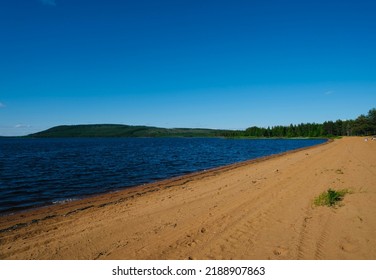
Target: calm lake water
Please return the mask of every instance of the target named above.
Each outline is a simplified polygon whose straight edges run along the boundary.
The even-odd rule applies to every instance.
[[[80,138],[58,139],[15,139],[5,138],[0,140],[0,214],[4,214],[17,211],[80,198],[90,195],[113,191],[176,176],[278,153],[325,142],[325,140],[242,140],[211,138]]]

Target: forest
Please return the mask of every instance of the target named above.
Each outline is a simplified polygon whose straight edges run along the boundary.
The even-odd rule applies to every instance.
[[[354,120],[347,120],[327,121],[321,124],[311,123],[303,123],[295,125],[283,126],[274,126],[265,128],[253,126],[243,130],[223,130],[195,128],[164,128],[144,126],[134,126],[114,124],[75,125],[64,125],[53,127],[44,131],[28,135],[27,137],[39,138],[70,137],[216,137],[239,138],[298,138],[302,137],[315,138],[329,138],[343,136],[363,136],[376,135],[376,109],[371,109],[367,115],[361,115]]]
[[[226,131],[224,136],[229,137],[281,137],[285,138],[302,137],[324,137],[353,136],[365,136],[376,135],[376,109],[374,108],[369,111],[367,115],[361,115],[354,120],[347,120],[327,121],[321,124],[311,123],[303,123],[295,125],[292,124],[288,126],[274,126],[265,128],[253,126],[246,129],[247,130]]]

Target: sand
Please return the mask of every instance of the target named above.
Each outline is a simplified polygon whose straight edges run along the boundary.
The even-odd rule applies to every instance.
[[[4,217],[0,217],[0,259],[196,259],[293,259],[325,259],[376,259],[376,141],[365,142],[363,138],[349,137],[311,148],[268,158],[239,164],[147,185],[132,189]],[[318,207],[313,204],[314,198],[329,188],[338,190],[347,188],[351,191],[337,207]]]

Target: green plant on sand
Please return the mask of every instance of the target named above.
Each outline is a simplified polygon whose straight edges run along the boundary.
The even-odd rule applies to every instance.
[[[317,197],[315,198],[314,203],[317,206],[327,206],[331,207],[335,205],[339,202],[342,201],[344,196],[349,193],[349,190],[346,189],[340,190],[337,191],[330,188],[325,192],[324,192]]]

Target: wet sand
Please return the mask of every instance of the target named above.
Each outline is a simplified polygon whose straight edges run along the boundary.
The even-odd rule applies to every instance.
[[[0,259],[263,259],[376,259],[376,141],[365,142],[362,138],[350,137],[315,147],[268,158],[229,166],[126,190],[26,212],[0,218]],[[314,198],[329,188],[338,190],[347,188],[351,191],[337,207],[318,207],[313,205]]]

